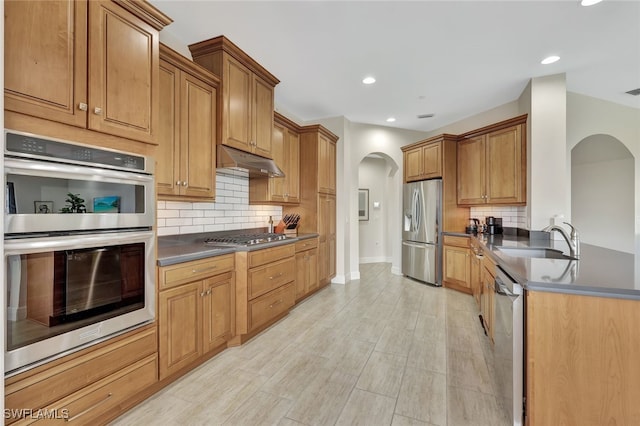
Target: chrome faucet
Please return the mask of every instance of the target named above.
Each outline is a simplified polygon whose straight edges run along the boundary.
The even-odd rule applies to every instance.
[[[570,250],[570,257],[575,259],[579,259],[580,253],[580,247],[579,234],[574,226],[567,222],[562,222],[571,228],[571,234],[569,235],[565,229],[557,225],[551,225],[546,227],[541,231],[548,232],[556,231],[560,232],[563,237],[566,241],[569,246]]]

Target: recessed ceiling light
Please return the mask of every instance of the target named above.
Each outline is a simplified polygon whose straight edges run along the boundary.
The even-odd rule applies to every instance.
[[[596,4],[602,1],[603,0],[581,0],[580,4],[583,6],[591,6]]]
[[[546,64],[551,64],[556,62],[561,58],[558,56],[553,55],[545,58],[541,61],[541,64],[548,65]]]
[[[396,120],[396,118],[392,117],[390,117],[386,119],[386,121],[392,123],[390,122],[395,122]]]
[[[362,81],[363,83],[368,85],[376,82],[376,79],[374,77],[368,76],[369,77],[365,77]]]

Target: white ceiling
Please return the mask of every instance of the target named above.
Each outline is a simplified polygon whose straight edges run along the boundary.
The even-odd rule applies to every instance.
[[[154,5],[174,19],[173,23],[164,29],[165,36],[184,46],[220,35],[226,36],[282,81],[276,88],[276,106],[304,121],[344,115],[349,121],[428,131],[517,99],[530,78],[566,72],[568,90],[640,109],[640,97],[623,93],[640,87],[640,0],[614,1],[608,0],[591,7],[581,7],[577,0],[543,1],[201,1],[150,0]],[[540,65],[541,59],[552,54],[560,56],[561,60],[551,65]],[[374,85],[366,86],[360,82],[368,74],[378,79]],[[435,113],[433,118],[417,119],[416,114]],[[385,123],[388,116],[396,116],[396,123]]]

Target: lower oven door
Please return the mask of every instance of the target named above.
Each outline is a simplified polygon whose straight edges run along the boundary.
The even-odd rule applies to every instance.
[[[155,233],[147,228],[125,232],[120,231],[30,238],[13,238],[4,240],[7,303],[5,309],[6,335],[5,372],[11,375],[76,350],[99,342],[114,335],[155,320]]]
[[[500,408],[509,424],[519,426],[523,424],[523,412],[524,372],[523,368],[524,298],[522,287],[499,268],[496,272],[495,287],[494,343],[494,360],[497,401]]]

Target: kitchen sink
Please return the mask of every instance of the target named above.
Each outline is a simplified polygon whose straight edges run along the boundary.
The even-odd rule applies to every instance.
[[[521,247],[517,248],[513,247],[498,247],[498,250],[508,256],[515,257],[540,258],[555,259],[561,259],[574,260],[574,258],[564,254],[559,250],[547,248],[541,248]]]

